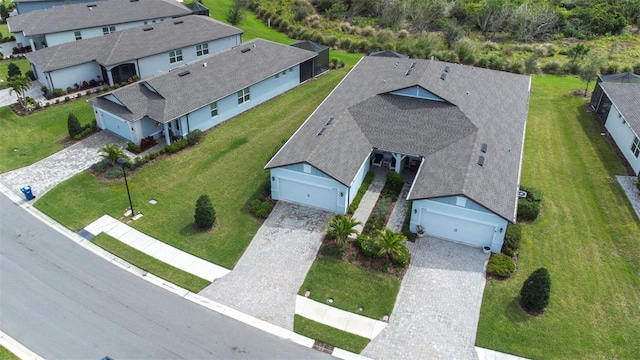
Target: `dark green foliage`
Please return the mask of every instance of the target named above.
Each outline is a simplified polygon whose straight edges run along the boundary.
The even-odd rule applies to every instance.
[[[538,216],[540,211],[540,202],[529,201],[528,199],[520,199],[518,202],[518,209],[517,213],[519,218],[526,221],[531,221],[535,220]]]
[[[115,179],[123,177],[123,171],[119,164],[108,168],[106,172],[104,173],[104,177],[107,179]],[[128,170],[125,166],[125,171],[129,171]]]
[[[103,159],[98,162],[93,164],[91,167],[92,170],[99,173],[103,173],[104,172],[112,166],[111,162],[107,159]]]
[[[29,78],[29,79],[33,81],[34,80],[36,80],[34,73],[32,70],[29,70],[25,72],[25,76]]]
[[[558,62],[552,61],[547,63],[542,66],[543,73],[555,75],[560,74],[561,66]]]
[[[127,150],[133,153],[137,154],[141,152],[140,146],[132,142],[128,142],[127,146]]]
[[[603,75],[607,75],[614,74],[619,72],[619,65],[615,63],[611,63],[603,65],[600,68],[600,73]]]
[[[527,199],[531,201],[537,202],[541,202],[543,199],[543,193],[539,190],[538,189],[526,186],[520,186],[520,190],[523,191],[527,192]]]
[[[20,68],[15,63],[11,62],[8,64],[7,73],[7,79],[10,81],[14,79],[22,76],[22,72]]]
[[[356,242],[362,251],[365,256],[372,258],[379,258],[380,247],[377,241],[370,237],[363,234],[357,236]]]
[[[386,182],[384,187],[382,190],[381,194],[388,196],[394,201],[396,200],[404,184],[404,180],[402,174],[391,171],[386,173]]]
[[[257,218],[258,217],[264,219],[266,219],[269,215],[271,211],[272,210],[271,205],[268,201],[262,201],[258,199],[254,199],[250,204],[251,210]]]
[[[352,202],[349,206],[349,214],[353,214],[358,207],[361,200],[373,179],[375,174],[372,172],[368,172],[365,176],[361,185],[357,193]],[[336,61],[337,64],[337,58]]]
[[[68,116],[68,124],[67,122],[68,129],[68,133],[70,137],[70,138],[74,138],[77,135],[81,133],[83,129],[82,128],[79,121],[76,116],[72,113],[71,112]]]
[[[488,262],[487,267],[487,274],[489,275],[503,277],[509,277],[513,273],[515,269],[515,265],[513,259],[509,256],[499,253],[501,254],[492,254]]]
[[[640,63],[637,63],[633,65],[632,70],[633,68],[633,73],[637,75],[640,75]]]
[[[338,259],[342,259],[344,255],[345,251],[344,247],[337,243],[331,243],[327,244],[324,244],[321,249],[320,252],[323,256],[333,257]]]
[[[542,312],[548,305],[550,296],[551,284],[550,275],[546,268],[537,268],[525,281],[520,292],[520,304],[526,311],[537,314]]]
[[[194,215],[196,225],[201,229],[208,229],[212,227],[215,221],[216,217],[215,210],[208,195],[202,194],[198,199],[196,203],[195,216]]]
[[[407,239],[403,234],[394,232],[387,226],[384,231],[380,230],[376,230],[376,235],[375,239],[377,242],[380,249],[378,253],[379,256],[386,255],[388,259],[394,263],[403,267],[408,263],[409,257],[409,250],[405,243],[406,243]]]
[[[128,158],[117,143],[109,144],[111,143],[105,143],[105,146],[99,149],[100,156],[108,160],[114,165],[119,158]]]
[[[59,97],[63,95],[64,95],[64,91],[60,88],[54,88],[51,94],[53,98],[54,97]]]
[[[4,0],[0,5],[0,16],[5,22],[9,15],[9,11],[7,7],[4,3]]]
[[[361,225],[361,222],[344,215],[334,215],[330,220],[329,226],[327,232],[327,236],[332,239],[336,239],[337,243],[343,246],[346,246],[348,237],[357,232],[354,226]]]
[[[177,141],[170,145],[165,146],[163,149],[166,153],[176,153],[180,151],[188,146],[188,144],[187,140],[181,139]]]
[[[232,5],[227,12],[225,17],[227,21],[228,22],[232,25],[237,25],[243,21],[244,17],[244,10],[240,2],[241,1],[235,0]]]
[[[189,145],[196,145],[201,140],[203,136],[203,132],[201,130],[197,129],[192,131],[191,131],[187,134],[186,139]]]
[[[519,249],[520,242],[522,235],[522,229],[521,225],[517,224],[508,224],[501,252],[505,254],[505,255],[513,257]]]

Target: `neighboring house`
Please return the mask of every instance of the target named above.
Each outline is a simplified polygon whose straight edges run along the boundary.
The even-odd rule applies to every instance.
[[[412,202],[410,228],[414,233],[420,224],[427,234],[475,246],[490,246],[493,252],[500,252],[508,222],[515,222],[530,86],[530,77],[438,61],[383,57],[364,57],[269,162],[265,168],[270,170],[272,198],[321,208],[344,215],[356,195],[366,173],[374,166],[387,167],[397,172],[416,172],[407,198]]]
[[[56,6],[60,6],[73,4],[88,3],[94,3],[102,0],[13,0],[16,6],[16,10],[18,14],[24,14],[33,11],[37,10],[41,10],[51,8]]]
[[[640,175],[640,82],[635,83],[631,82],[620,83],[616,82],[601,82],[596,85],[596,90],[602,94],[594,101],[592,97],[592,105],[598,114],[601,114],[605,126],[607,130],[636,175]]]
[[[210,15],[209,9],[201,3],[196,1],[196,2],[189,3],[185,4],[184,5],[191,10],[193,14],[197,15],[201,15],[209,17]]]
[[[125,82],[134,75],[143,79],[185,64],[204,56],[209,56],[218,52],[241,44],[242,30],[204,16],[190,15],[150,25],[123,30],[103,36],[62,44],[25,54],[31,63],[35,76],[50,89],[59,88],[76,87],[86,81],[95,80],[99,83],[104,81],[110,85]]]
[[[329,47],[307,40],[301,40],[294,42],[291,46],[311,51],[316,52],[318,55],[315,60],[313,67],[315,70],[316,75],[326,71],[329,69]]]
[[[640,83],[640,76],[630,72],[621,73],[604,75],[599,75],[590,102],[592,109],[605,120],[611,106],[611,103],[608,98],[603,96],[604,94],[599,84],[604,82],[607,83]]]
[[[259,39],[255,39],[244,44],[173,70],[118,89],[90,100],[93,105],[98,126],[114,133],[125,139],[139,144],[141,139],[151,136],[164,139],[169,145],[175,136],[184,136],[195,129],[206,130],[295,87],[310,77],[304,77],[302,69],[310,67],[316,53]]]
[[[124,29],[165,21],[172,18],[192,14],[189,9],[174,0],[109,0],[60,6],[42,10],[38,10],[11,17],[7,20],[8,28],[15,36],[18,46],[30,46],[33,50],[88,38],[100,36]]]

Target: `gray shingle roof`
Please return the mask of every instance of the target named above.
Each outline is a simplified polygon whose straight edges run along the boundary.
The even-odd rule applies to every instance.
[[[380,57],[365,57],[358,64],[267,165],[266,169],[298,163],[308,163],[344,184],[350,185],[363,162],[374,148],[425,158],[409,195],[411,200],[463,194],[509,221],[515,221],[516,203],[528,106],[530,77],[430,60],[421,60]],[[387,93],[415,86],[419,86],[447,101],[443,102],[402,97]],[[330,117],[335,119],[322,135],[316,135]],[[476,165],[480,154],[487,159],[483,166]],[[440,80],[446,66],[450,67],[445,80]],[[480,148],[485,143],[489,145],[487,153],[481,153]],[[410,74],[406,75],[413,62],[416,63]]]
[[[48,9],[38,10],[11,17],[7,20],[10,31],[15,33],[22,31],[25,36],[30,36],[103,26],[168,17],[175,17],[191,14],[191,10],[174,0],[139,0],[135,1],[125,0],[104,0],[89,4],[85,3],[53,7]],[[88,5],[96,5],[91,7]]]
[[[242,34],[241,30],[208,17],[193,15],[170,21],[166,21],[146,27],[138,27],[115,32],[107,35],[61,44],[26,54],[26,57],[44,71],[51,71],[94,61],[104,66],[109,66],[189,46],[235,35]],[[147,31],[142,30],[150,27],[154,29]]]
[[[193,62],[170,71],[124,87],[90,100],[96,106],[116,113],[125,120],[136,121],[147,116],[161,123],[166,123],[236,92],[316,56],[313,52],[259,39],[255,39],[234,48]],[[110,95],[114,96],[125,106],[120,106],[106,99]],[[145,84],[149,85],[157,94],[147,89]],[[188,71],[189,75],[178,75]],[[114,107],[122,108],[114,111]]]
[[[607,96],[618,109],[633,131],[638,135],[640,135],[640,83],[612,83],[604,82],[599,84]]]

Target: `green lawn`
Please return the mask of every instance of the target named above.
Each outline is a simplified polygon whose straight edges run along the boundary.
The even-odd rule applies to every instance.
[[[6,87],[8,68],[9,64],[13,62],[15,64],[19,67],[22,72],[22,75],[25,75],[27,70],[28,72],[31,68],[29,61],[25,59],[14,59],[10,60],[6,60],[0,61],[0,87]]]
[[[0,360],[19,360],[19,357],[14,354],[4,347],[2,346],[0,346]]]
[[[145,216],[131,224],[137,229],[180,249],[225,267],[232,268],[242,254],[261,224],[246,211],[246,205],[253,195],[268,178],[268,172],[263,169],[264,165],[282,144],[301,124],[346,74],[346,69],[329,73],[234,118],[210,131],[201,144],[146,166],[129,177],[129,182],[134,208],[142,212]],[[118,218],[128,206],[123,180],[100,181],[88,172],[84,172],[59,185],[40,198],[34,205],[39,209],[74,231],[85,226],[105,213]],[[192,226],[196,199],[202,194],[209,194],[217,213],[216,228],[211,232],[204,233],[196,232]],[[148,203],[151,199],[159,201],[155,206]]]
[[[91,240],[95,244],[122,259],[130,263],[134,264],[138,267],[167,281],[195,293],[199,292],[211,283],[206,280],[169,265],[163,262],[145,254],[104,233],[101,233]]]
[[[585,110],[584,99],[570,95],[571,90],[584,89],[584,83],[573,77],[534,76],[527,129],[522,183],[542,190],[544,194],[543,210],[537,222],[525,224],[519,259],[518,271],[509,281],[489,281],[485,289],[476,345],[535,359],[570,358],[574,359],[617,358],[637,358],[640,343],[640,223],[614,176],[625,172],[607,139],[600,135],[598,125]],[[546,315],[539,317],[526,316],[518,307],[517,297],[523,282],[532,271],[545,266],[551,274],[552,286],[551,300]]]
[[[0,147],[0,155],[2,159],[0,163],[0,173],[28,165],[48,156],[62,149],[62,140],[68,135],[67,124],[67,117],[70,112],[74,113],[83,125],[92,121],[94,117],[91,105],[84,100],[80,100],[35,113],[25,117],[17,117],[8,106],[0,108]]]
[[[315,340],[330,344],[335,347],[355,353],[360,353],[370,341],[369,339],[343,331],[337,329],[308,319],[299,315],[294,315],[294,332],[301,334]]]

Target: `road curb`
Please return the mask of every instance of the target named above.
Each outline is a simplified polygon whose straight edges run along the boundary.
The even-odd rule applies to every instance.
[[[12,353],[18,357],[23,360],[33,359],[34,360],[43,360],[43,358],[25,347],[7,334],[0,330],[0,345],[4,347]]]

